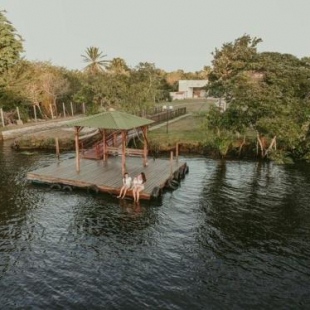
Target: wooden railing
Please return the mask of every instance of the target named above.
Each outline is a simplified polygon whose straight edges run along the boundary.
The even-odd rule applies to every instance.
[[[143,149],[125,148],[125,154],[128,156],[144,156],[144,151]],[[121,147],[114,147],[108,146],[106,150],[107,154],[115,155],[122,155],[122,151]]]

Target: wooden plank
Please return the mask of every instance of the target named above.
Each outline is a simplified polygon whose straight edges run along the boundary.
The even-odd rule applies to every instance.
[[[40,168],[27,174],[28,180],[51,184],[57,183],[82,188],[86,188],[94,185],[98,187],[101,191],[109,193],[118,193],[122,185],[122,170],[120,157],[110,157],[106,162],[86,159],[81,159],[79,173],[75,168],[75,159],[69,159],[55,163],[47,167]],[[126,169],[130,176],[134,177],[142,172],[146,174],[147,180],[144,191],[141,194],[141,199],[150,199],[153,188],[157,186],[162,188],[170,177],[171,164],[170,160],[162,159],[149,159],[148,165],[145,168],[140,158],[131,157],[126,159]],[[173,161],[172,171],[177,171],[185,162],[179,162]]]

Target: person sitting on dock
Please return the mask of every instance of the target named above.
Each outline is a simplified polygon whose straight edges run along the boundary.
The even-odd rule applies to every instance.
[[[145,187],[144,188],[144,184],[146,181],[146,177],[144,173],[145,172],[141,172],[138,176],[134,178],[133,183],[133,190],[132,190],[134,201],[137,202],[139,201],[140,193]]]
[[[123,178],[123,186],[122,186],[120,191],[119,196],[116,197],[118,198],[124,198],[126,194],[127,190],[131,188],[132,179],[127,172],[125,172]]]

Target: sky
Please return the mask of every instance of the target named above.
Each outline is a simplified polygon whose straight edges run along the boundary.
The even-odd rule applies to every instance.
[[[94,46],[107,55],[104,59],[109,60],[119,57],[124,59],[129,67],[134,68],[141,62],[148,62],[167,72],[182,70],[192,72],[202,70],[204,66],[211,66],[215,49],[221,49],[224,43],[233,42],[244,34],[260,38],[264,41],[258,45],[258,52],[266,51],[293,54],[299,58],[310,55],[310,0],[144,0],[0,0],[0,10],[6,10],[5,15],[24,39],[24,58],[33,61],[50,61],[53,65],[80,70],[85,67],[82,57],[88,47]]]

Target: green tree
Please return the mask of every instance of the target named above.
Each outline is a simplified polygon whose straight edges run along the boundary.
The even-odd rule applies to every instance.
[[[43,115],[47,116],[51,114],[51,108],[52,106],[54,115],[57,115],[57,101],[64,99],[70,88],[70,84],[64,73],[63,69],[52,65],[48,62],[27,62],[27,64],[24,68],[24,74],[27,80],[24,79],[22,85],[20,82],[18,92],[24,97],[24,103],[37,106]]]
[[[227,43],[223,44],[222,49],[217,49],[211,54],[215,57],[212,62],[212,69],[208,76],[209,84],[208,89],[211,95],[218,97],[223,97],[223,95],[228,102],[232,96],[230,93],[230,87],[232,79],[241,72],[252,70],[257,58],[257,46],[262,40],[259,38],[252,38],[248,35],[244,35],[237,39],[232,43]]]
[[[24,91],[27,86],[33,78],[32,64],[30,62],[23,60],[19,60],[15,66],[9,68],[2,76],[2,91],[0,91],[0,103],[6,110],[10,110],[15,106],[20,106],[29,104],[27,97],[25,95]]]
[[[93,74],[83,73],[80,78],[80,87],[73,96],[73,100],[80,103],[85,103],[87,109],[87,113],[90,114],[97,113],[101,109],[105,109],[108,107],[109,103],[107,99],[108,97],[108,88],[109,82],[108,84],[109,75],[105,74]]]
[[[20,57],[20,55],[23,51],[22,39],[20,35],[17,34],[16,30],[13,26],[7,19],[4,15],[5,11],[0,11],[0,74],[2,74],[8,70],[11,67],[16,64]]]
[[[257,53],[256,46],[260,39],[252,39],[248,36],[243,36],[232,43],[224,44],[222,50],[216,50],[212,70],[209,76],[209,83],[208,87],[213,95],[223,96],[228,104],[228,109],[222,113],[212,116],[216,118],[217,128],[215,132],[221,127],[221,131],[229,130],[233,133],[244,134],[254,130],[260,150],[261,157],[266,157],[278,147],[291,152],[296,149],[300,149],[300,145],[306,134],[309,115],[310,69],[307,60],[300,60],[293,55],[276,53]],[[209,129],[213,126],[209,116],[207,123]]]
[[[107,67],[108,72],[115,74],[122,75],[120,74],[128,75],[130,72],[130,70],[126,63],[124,59],[117,57],[119,58],[113,58]]]

